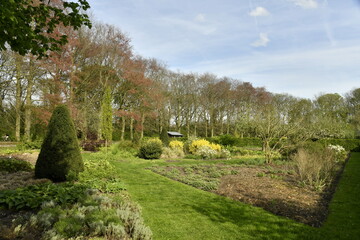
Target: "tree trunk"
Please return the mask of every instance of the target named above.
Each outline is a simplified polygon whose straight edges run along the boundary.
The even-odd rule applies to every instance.
[[[30,141],[31,139],[31,111],[32,103],[31,96],[32,94],[33,80],[31,75],[28,80],[28,84],[26,90],[25,109],[25,132],[24,136],[26,141]]]
[[[141,113],[141,129],[140,136],[140,140],[142,140],[144,136],[144,129],[145,115],[144,113]]]
[[[20,68],[19,64],[21,63],[17,62],[22,60],[17,59],[16,66],[16,72],[17,70],[16,77],[16,90],[15,109],[16,114],[15,133],[15,137],[16,141],[20,141],[21,137],[20,139],[21,120],[21,104],[22,90],[21,83]]]
[[[134,127],[133,129],[134,121],[133,117],[131,117],[130,120],[130,139],[133,140],[134,138],[134,133],[133,131]]]
[[[124,115],[122,118],[121,134],[121,141],[124,141],[125,137],[125,132],[126,120]]]

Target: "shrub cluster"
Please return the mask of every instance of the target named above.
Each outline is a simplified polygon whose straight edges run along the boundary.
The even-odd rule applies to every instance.
[[[162,145],[163,145],[160,139],[159,139],[153,138],[155,139],[150,139],[146,141],[146,142],[142,144],[139,150],[138,157],[145,159],[159,159],[162,153]]]
[[[1,159],[0,160],[0,172],[3,171],[7,172],[12,173],[20,171],[31,171],[33,170],[33,166],[28,162],[21,160],[10,158],[3,158]]]
[[[64,208],[52,201],[42,204],[42,210],[30,219],[30,225],[33,227],[41,227],[43,230],[43,239],[94,239],[98,237],[105,237],[105,239],[127,239],[148,240],[152,239],[152,233],[150,229],[144,225],[138,206],[129,202],[119,203],[107,197],[97,194],[97,191],[89,190],[83,201],[68,208]]]
[[[307,143],[308,148],[301,148],[294,154],[292,158],[295,164],[295,169],[298,173],[302,182],[307,185],[313,186],[312,187],[320,192],[331,180],[334,175],[340,167],[345,160],[347,154],[345,150],[339,146],[322,147],[318,144],[314,144],[311,148]]]
[[[189,152],[193,154],[197,154],[200,149],[202,148],[206,150],[206,149],[210,149],[215,151],[219,151],[221,150],[221,146],[219,144],[211,143],[208,141],[204,139],[200,139],[192,141],[189,147]]]
[[[104,147],[105,145],[105,140],[85,140],[81,142],[81,148],[86,151],[90,151],[92,152],[99,151],[101,147]]]

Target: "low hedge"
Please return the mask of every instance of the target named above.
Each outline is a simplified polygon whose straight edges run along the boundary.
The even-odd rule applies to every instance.
[[[353,152],[360,152],[360,139],[321,139],[317,141],[325,146],[328,146],[329,144],[334,145],[339,145],[345,148],[345,150]]]

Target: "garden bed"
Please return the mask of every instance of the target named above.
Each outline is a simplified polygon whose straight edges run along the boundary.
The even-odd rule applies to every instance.
[[[231,198],[235,200],[257,206],[275,214],[286,217],[311,226],[319,227],[326,218],[328,210],[328,206],[331,196],[332,188],[329,187],[320,192],[302,185],[297,174],[287,165],[236,165],[212,164],[210,165],[194,165],[178,166],[152,167],[151,170],[162,175],[198,188]]]

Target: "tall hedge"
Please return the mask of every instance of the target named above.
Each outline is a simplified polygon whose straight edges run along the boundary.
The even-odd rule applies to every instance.
[[[35,166],[35,176],[38,178],[47,178],[57,182],[77,179],[78,173],[84,170],[84,165],[82,159],[74,125],[70,117],[69,109],[64,105],[60,105],[54,110],[49,123],[47,133],[42,145],[40,153]]]

